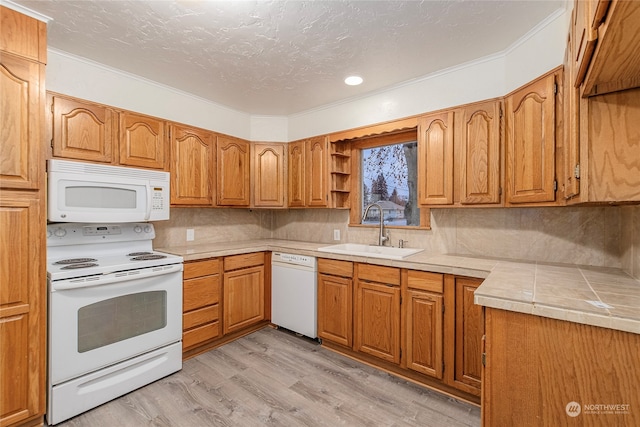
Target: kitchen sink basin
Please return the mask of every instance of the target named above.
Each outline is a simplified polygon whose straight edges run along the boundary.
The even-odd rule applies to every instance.
[[[423,251],[423,249],[417,248],[403,248],[380,246],[351,243],[346,243],[344,244],[340,244],[322,247],[318,248],[318,251],[324,252],[344,254],[358,256],[392,259],[403,259],[412,255]]]

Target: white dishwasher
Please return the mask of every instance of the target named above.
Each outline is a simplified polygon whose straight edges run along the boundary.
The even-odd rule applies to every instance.
[[[271,322],[276,325],[314,339],[317,338],[317,273],[316,258],[311,256],[293,254],[278,252],[272,252],[272,299]]]

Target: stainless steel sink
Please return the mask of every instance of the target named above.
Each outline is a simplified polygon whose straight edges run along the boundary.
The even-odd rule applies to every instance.
[[[343,244],[340,244],[322,247],[318,248],[318,251],[332,253],[369,257],[392,259],[403,259],[407,257],[423,251],[425,249],[415,248],[401,248],[371,245],[352,243],[347,243]]]

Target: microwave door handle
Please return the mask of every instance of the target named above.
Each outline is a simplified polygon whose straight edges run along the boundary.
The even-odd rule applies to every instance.
[[[147,196],[147,208],[145,216],[145,221],[148,221],[151,215],[152,205],[152,189],[149,181],[148,180],[146,186],[147,192],[146,190]]]

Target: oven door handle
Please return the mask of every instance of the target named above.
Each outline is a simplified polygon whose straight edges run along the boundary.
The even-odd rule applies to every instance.
[[[71,290],[99,286],[116,283],[123,283],[129,281],[145,278],[158,276],[183,271],[183,263],[153,267],[149,267],[144,269],[132,270],[78,278],[69,279],[57,281],[51,283],[51,291]]]

